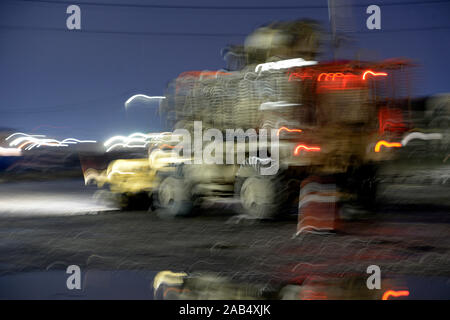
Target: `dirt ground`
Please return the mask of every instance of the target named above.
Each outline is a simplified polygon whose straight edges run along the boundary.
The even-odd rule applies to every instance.
[[[164,219],[156,212],[139,211],[127,212],[115,211],[113,207],[87,206],[95,191],[80,189],[78,183],[62,181],[46,185],[33,184],[4,186],[0,198],[0,276],[0,297],[10,298],[5,286],[18,286],[11,277],[33,273],[64,272],[68,265],[78,265],[84,271],[115,271],[158,272],[164,270],[194,274],[212,274],[225,278],[234,283],[256,284],[274,288],[291,283],[301,283],[305,279],[314,275],[328,278],[367,277],[366,268],[373,264],[379,265],[384,275],[410,277],[423,280],[438,279],[441,294],[449,294],[450,262],[450,219],[447,208],[414,207],[405,209],[387,207],[371,218],[343,222],[339,231],[333,234],[304,233],[294,238],[296,230],[296,218],[274,221],[257,221],[238,218],[228,206],[218,205],[205,208],[194,217],[171,219]],[[32,196],[44,202],[36,202],[36,210],[14,204]],[[46,193],[54,195],[52,206],[46,209]],[[17,192],[20,188],[20,198]]]

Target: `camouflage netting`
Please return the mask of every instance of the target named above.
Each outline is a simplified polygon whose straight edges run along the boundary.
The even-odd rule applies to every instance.
[[[234,48],[239,59],[244,58],[247,64],[239,71],[234,72],[218,71],[196,71],[183,73],[169,85],[166,95],[169,98],[162,102],[161,111],[167,118],[169,127],[181,127],[190,128],[193,120],[203,121],[203,127],[212,127],[220,129],[233,128],[259,128],[265,124],[272,128],[278,123],[287,124],[290,120],[295,119],[297,124],[303,124],[311,118],[310,112],[304,104],[305,100],[302,93],[304,88],[299,81],[290,81],[287,69],[264,71],[255,70],[258,64],[296,58],[302,58],[306,60],[314,59],[318,55],[320,32],[317,22],[307,20],[290,22],[274,23],[258,29],[248,36],[243,47]]]
[[[236,128],[249,129],[247,128],[276,127],[287,124],[296,125],[308,125],[312,118],[310,96],[306,91],[307,85],[299,81],[289,81],[289,73],[285,70],[273,70],[261,72],[255,72],[256,65],[252,65],[239,72],[226,73],[222,72],[186,73],[181,75],[175,82],[173,93],[169,93],[169,99],[160,106],[173,127],[190,127],[193,121],[203,121],[203,128],[210,127],[219,129]]]

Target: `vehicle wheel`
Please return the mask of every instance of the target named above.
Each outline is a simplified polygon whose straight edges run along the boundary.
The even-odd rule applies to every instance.
[[[373,165],[366,165],[355,169],[347,175],[347,181],[346,185],[343,185],[344,189],[356,196],[354,200],[353,200],[346,204],[355,209],[359,209],[359,211],[370,212],[376,212],[378,203],[377,198],[378,181],[377,176],[377,168]]]
[[[189,215],[192,211],[193,205],[191,199],[189,190],[185,184],[183,179],[179,178],[171,177],[166,177],[161,183],[158,189],[157,196],[157,202],[158,206],[161,210],[161,214],[164,216],[185,216]]]
[[[271,177],[271,178],[260,176],[252,176],[247,178],[246,178],[241,187],[239,192],[241,204],[243,211],[252,218],[261,219],[271,219],[277,217],[282,213],[283,207],[286,203],[286,193],[281,184],[279,179]]]
[[[117,195],[117,199],[116,201],[118,206],[122,211],[126,211],[129,209],[130,205],[130,198],[126,193],[122,193]]]
[[[148,195],[147,193],[132,194],[122,193],[118,195],[117,203],[121,210],[127,211],[134,210],[147,210],[152,204],[152,200]]]

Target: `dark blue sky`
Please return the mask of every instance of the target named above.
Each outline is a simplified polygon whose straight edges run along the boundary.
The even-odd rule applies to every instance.
[[[137,131],[160,131],[160,120],[156,115],[156,107],[137,103],[126,112],[123,101],[134,94],[162,95],[167,82],[186,70],[220,69],[225,66],[219,51],[230,43],[239,44],[243,42],[244,36],[260,25],[275,20],[289,20],[303,18],[311,18],[321,21],[325,30],[329,31],[327,0],[261,0],[255,1],[233,0],[224,1],[192,0],[143,1],[137,0],[83,0],[87,3],[188,5],[197,6],[315,6],[315,8],[256,10],[164,9],[118,6],[94,6],[80,3],[82,32],[66,30],[66,6],[80,2],[52,1],[2,1],[0,5],[0,127],[10,127],[27,132],[41,133],[61,138],[70,137],[104,139],[115,134],[127,134]],[[450,1],[443,2],[411,0],[363,1],[353,0],[352,17],[349,21],[356,44],[350,54],[359,51],[361,59],[382,59],[394,57],[407,57],[418,63],[414,87],[416,96],[449,92],[450,20]],[[381,30],[366,30],[366,4],[378,4],[381,8]],[[422,4],[392,5],[392,3],[424,2]],[[323,58],[330,59],[327,51]],[[161,35],[157,33],[173,33],[170,35]]]

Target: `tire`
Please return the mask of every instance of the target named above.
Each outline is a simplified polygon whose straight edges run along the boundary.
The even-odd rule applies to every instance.
[[[356,196],[354,200],[349,202],[348,205],[358,208],[363,211],[372,213],[376,212],[378,204],[377,199],[378,180],[377,175],[377,167],[374,165],[365,165],[354,169],[348,173],[347,182],[344,188],[345,189]]]
[[[236,179],[235,193],[239,196],[241,205],[243,212],[251,218],[264,220],[265,219],[273,219],[279,217],[285,210],[288,198],[287,186],[283,185],[281,177],[270,177],[254,175],[249,177]]]
[[[152,205],[152,199],[146,193],[132,194],[122,193],[118,195],[117,203],[120,209],[124,211],[139,210],[148,210]]]
[[[191,200],[191,196],[189,190],[185,184],[183,179],[170,176],[162,181],[158,189],[157,196],[157,205],[160,210],[161,215],[166,217],[187,216],[191,214],[193,208],[193,204]]]

